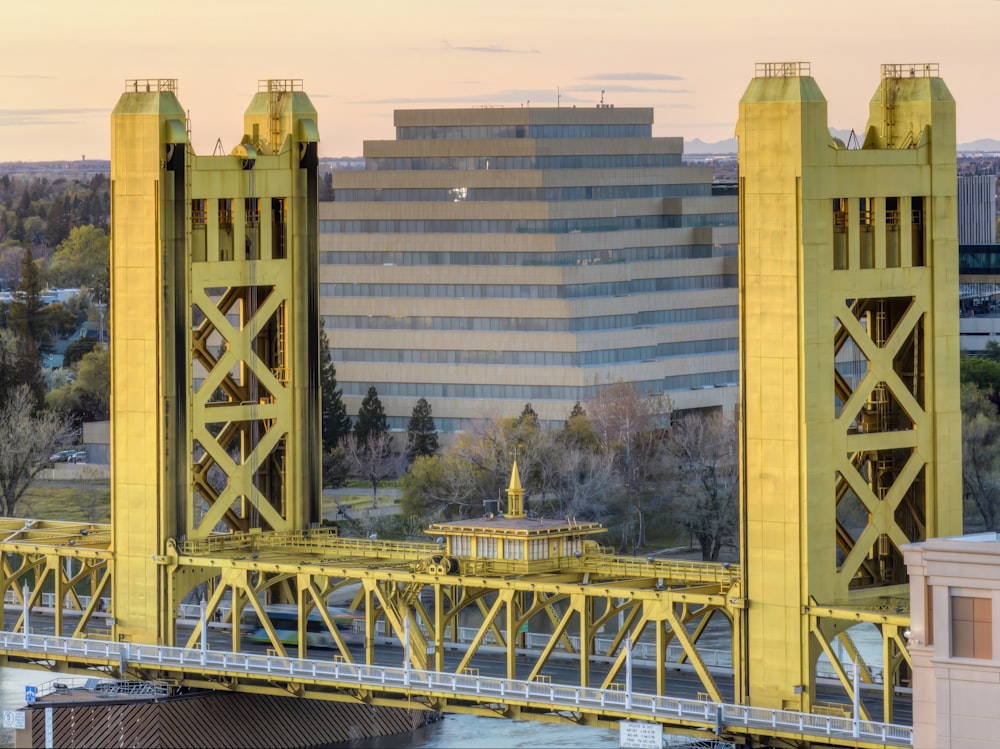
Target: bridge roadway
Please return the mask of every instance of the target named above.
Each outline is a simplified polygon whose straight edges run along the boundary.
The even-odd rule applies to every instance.
[[[667,694],[688,699],[701,699],[701,682],[689,664],[673,663],[666,674]],[[558,684],[572,684],[579,674],[578,655],[571,653],[558,654],[541,669],[542,679]],[[505,648],[480,647],[469,670],[485,675],[501,677],[505,675]],[[639,656],[632,659],[632,685],[635,690],[656,693],[655,664]],[[392,667],[402,662],[402,649],[397,640],[383,636],[375,649],[375,665]],[[832,677],[820,681],[817,689],[817,698],[827,705],[841,705],[846,712],[852,709],[837,681]],[[881,690],[880,686],[861,684],[862,701],[874,721],[883,721]],[[912,705],[910,693],[895,694],[893,715],[896,723],[912,725]],[[208,648],[223,652],[231,641],[230,626],[211,624],[209,628]],[[460,642],[449,646],[444,655],[444,668],[454,674],[464,656],[468,645]],[[53,616],[43,610],[33,614],[31,630],[33,634],[54,634]],[[734,693],[731,668],[716,666],[712,669],[721,692],[731,698]],[[518,673],[526,677],[538,653],[538,649],[519,650]],[[600,683],[611,669],[612,659],[593,657],[593,674]],[[267,654],[270,646],[250,641],[243,637],[239,652]],[[185,642],[197,623],[181,617],[178,621],[179,640]],[[350,639],[346,642],[356,663],[364,661],[365,649],[362,643]],[[331,651],[320,648],[310,648],[318,659],[333,658]]]
[[[627,689],[598,689],[536,681],[522,681],[489,676],[428,671],[402,667],[300,659],[279,656],[82,639],[1,631],[0,653],[11,665],[32,663],[36,667],[60,665],[71,672],[103,667],[218,689],[236,688],[238,684],[255,683],[255,690],[311,698],[405,706],[445,704],[451,712],[473,712],[459,708],[473,705],[478,713],[520,717],[523,710],[537,720],[580,722],[579,717],[588,716],[590,724],[611,726],[622,719],[659,722],[675,730],[704,735],[740,736],[752,733],[792,741],[806,739],[816,745],[864,747],[912,746],[912,729],[907,726],[714,702],[658,696]]]
[[[736,566],[618,557],[584,547],[582,554],[546,560],[462,559],[458,570],[441,572],[440,545],[340,538],[327,529],[263,534],[235,534],[177,545],[168,540],[167,553],[152,560],[166,566],[171,590],[162,606],[175,607],[192,591],[191,579],[215,579],[215,586],[206,590],[205,617],[209,623],[252,609],[262,624],[268,622],[264,599],[298,600],[298,617],[351,595],[351,608],[361,613],[359,641],[348,646],[327,614],[323,624],[338,646],[313,662],[316,651],[303,645],[291,660],[271,621],[266,627],[276,663],[297,663],[349,669],[312,680],[303,669],[226,668],[244,658],[261,658],[236,631],[207,627],[213,640],[208,659],[229,653],[221,671],[171,656],[151,664],[136,658],[123,664],[108,650],[114,601],[106,596],[113,570],[108,536],[95,527],[82,528],[62,523],[7,521],[13,526],[0,550],[12,571],[4,597],[25,610],[3,628],[37,637],[44,609],[51,615],[53,637],[43,642],[99,642],[104,649],[48,649],[41,659],[23,650],[0,654],[7,662],[69,673],[94,668],[117,672],[124,678],[161,679],[196,688],[237,690],[400,707],[419,705],[447,712],[614,727],[631,712],[615,701],[624,693],[654,700],[680,699],[701,705],[730,705],[729,711],[752,709],[736,703],[732,667],[723,673],[707,657],[705,636],[714,621],[735,628],[745,605]],[[782,727],[794,744],[815,721],[842,720],[850,681],[841,668],[837,687],[812,703],[825,714],[793,715],[797,728]],[[533,685],[519,702],[436,688],[451,678]],[[401,667],[401,642],[409,641],[406,671],[433,675],[400,688],[392,678],[375,686],[340,679],[351,668],[395,670]],[[866,698],[874,688],[882,688],[883,703],[863,699],[862,722],[880,727],[879,719],[898,724],[895,690],[863,671]],[[189,625],[180,632],[181,619],[169,618],[161,640],[165,653],[201,651],[201,621],[192,630]],[[879,625],[893,637],[908,620],[906,614],[856,610],[841,612],[830,609],[815,615]],[[706,728],[686,711],[654,704],[655,719],[670,730],[686,733]],[[569,689],[583,701],[555,708],[550,700],[535,700],[535,688]],[[653,645],[645,675],[625,667],[648,642]],[[460,616],[478,624],[469,641],[460,641]],[[626,658],[626,632],[640,645]],[[744,732],[757,728],[740,712]],[[895,725],[880,732],[909,731],[909,727]],[[129,652],[140,644],[113,643]],[[400,644],[394,651],[383,647],[388,640]],[[773,740],[777,726],[760,735]],[[679,645],[675,662],[668,648]]]
[[[439,698],[434,706],[449,712],[469,712],[488,715],[504,714],[540,720],[562,719],[612,727],[619,719],[654,720],[677,732],[737,735],[742,731],[759,735],[763,729],[774,738],[808,738],[817,744],[841,745],[849,736],[851,746],[910,746],[911,729],[907,726],[816,715],[758,709],[698,699],[699,681],[694,674],[677,669],[668,680],[670,697],[655,697],[656,680],[650,664],[636,662],[629,678],[632,688],[587,689],[571,685],[578,668],[550,663],[541,681],[522,681],[503,678],[505,663],[502,653],[480,652],[474,673],[434,672],[407,668],[400,647],[383,644],[377,648],[377,663],[365,665],[347,663],[342,660],[307,660],[268,655],[265,644],[249,643],[239,654],[215,648],[231,640],[226,626],[213,629],[206,648],[173,648],[57,637],[39,633],[52,627],[52,616],[34,615],[31,636],[0,631],[0,649],[9,665],[28,665],[74,672],[86,661],[89,668],[104,666],[202,687],[235,688],[234,676],[242,681],[261,677],[276,690],[279,683],[300,696],[327,699],[345,697],[328,692],[329,688],[369,687],[346,694],[347,698],[391,705],[389,694],[404,692],[408,699]],[[456,667],[463,653],[446,654],[446,668]],[[355,643],[350,649],[360,659],[365,648]],[[868,707],[877,711],[877,698]],[[823,698],[834,699],[833,689]],[[182,621],[181,631],[192,626]]]

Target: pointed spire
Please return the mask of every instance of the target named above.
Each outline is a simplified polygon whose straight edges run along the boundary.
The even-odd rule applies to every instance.
[[[519,518],[524,516],[523,509],[523,491],[520,480],[516,458],[512,466],[511,476],[509,486],[507,490],[508,504],[507,517],[512,518]]]

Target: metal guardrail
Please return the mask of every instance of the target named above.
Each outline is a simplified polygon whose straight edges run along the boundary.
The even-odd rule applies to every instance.
[[[183,556],[210,556],[223,551],[314,550],[350,552],[354,555],[369,556],[396,556],[406,559],[417,559],[440,552],[440,547],[431,543],[382,541],[337,536],[335,529],[318,528],[314,529],[267,533],[244,533],[222,534],[204,539],[182,541],[177,546],[179,554]]]
[[[698,652],[707,667],[732,670],[733,666],[731,650],[699,648]],[[527,650],[540,651],[549,644],[551,634],[527,632],[524,637]],[[655,644],[640,641],[633,644],[633,656],[640,661],[655,661]],[[178,617],[197,621],[200,617],[200,604],[179,604]],[[457,631],[457,643],[462,644],[472,643],[479,631],[476,627],[459,627]],[[821,678],[839,678],[831,663],[820,661],[817,665],[817,676]],[[671,643],[667,649],[667,663],[675,663],[685,654],[679,643]],[[596,637],[595,642],[595,652],[608,652],[613,639]],[[883,667],[868,665],[874,683],[882,683],[884,672]],[[41,606],[49,608],[54,607],[55,598],[53,593],[42,593]],[[381,637],[387,637],[385,620],[376,622],[375,635]],[[8,590],[3,603],[10,605],[20,605],[13,592]],[[486,632],[482,645],[498,645],[492,632]],[[580,646],[579,637],[570,635],[568,639],[578,653]],[[562,637],[553,649],[558,652],[568,652]],[[229,609],[224,606],[219,606],[223,621],[228,617]],[[86,607],[90,600],[88,596],[78,596],[81,605]],[[110,598],[104,598],[102,611],[106,611],[110,603]],[[421,625],[420,629],[427,638],[431,636],[430,631]],[[77,610],[64,608],[64,613]]]
[[[80,690],[91,691],[103,697],[134,696],[140,697],[145,696],[158,697],[167,696],[170,691],[169,687],[166,683],[159,681],[148,681],[120,680],[105,678],[79,677],[60,677],[37,685],[37,696],[40,697],[51,694],[57,694]]]
[[[659,696],[631,692],[490,677],[328,661],[129,643],[120,643],[6,632],[0,632],[0,652],[37,656],[96,659],[124,667],[132,665],[213,673],[300,679],[336,686],[367,686],[401,691],[419,689],[446,697],[460,695],[484,702],[522,702],[561,709],[595,708],[625,717],[666,721],[672,719],[722,729],[780,731],[806,737],[832,737],[904,747],[912,746],[912,727],[731,704]]]

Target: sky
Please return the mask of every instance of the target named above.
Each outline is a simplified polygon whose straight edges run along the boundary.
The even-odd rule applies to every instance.
[[[129,79],[176,78],[178,99],[189,115],[192,143],[197,154],[227,153],[241,140],[243,112],[263,79],[300,79],[318,113],[321,157],[361,156],[365,140],[394,139],[394,109],[496,106],[595,106],[600,103],[654,108],[654,134],[713,142],[733,137],[740,99],[759,62],[806,62],[828,102],[829,127],[863,132],[882,63],[935,63],[957,103],[958,143],[1000,136],[1000,78],[996,74],[996,35],[1000,27],[1000,0],[839,0],[830,4],[811,0],[504,0],[289,0],[285,1],[175,0],[165,4],[140,0],[46,0],[42,3],[6,2],[0,28],[0,162],[110,158],[110,113]]]

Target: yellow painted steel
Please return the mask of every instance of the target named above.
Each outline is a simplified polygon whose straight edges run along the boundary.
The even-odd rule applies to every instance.
[[[13,622],[5,612],[3,629],[11,631],[25,631],[24,609],[26,595],[28,611],[44,608],[52,611],[53,632],[59,636],[105,638],[110,635],[109,614],[104,603],[110,598],[110,566],[113,555],[109,549],[111,536],[108,525],[9,518],[0,520],[0,564],[3,572],[0,599],[7,603],[16,602],[20,608]],[[50,604],[44,600],[49,594],[53,598]],[[28,631],[35,629],[29,622]]]
[[[815,701],[816,659],[825,652],[850,699],[853,686],[834,649],[860,654],[849,629],[861,623],[877,626],[883,634],[883,714],[891,720],[893,687],[909,665],[903,636],[909,613],[899,545],[961,530],[960,487],[954,102],[933,66],[888,66],[872,101],[869,127],[856,144],[838,144],[828,135],[825,100],[803,63],[762,64],[740,104],[740,141],[743,566],[618,557],[599,547],[600,524],[525,517],[517,464],[511,474],[507,515],[433,524],[434,544],[342,538],[319,521],[319,438],[316,113],[297,80],[264,80],[245,113],[243,138],[228,154],[195,155],[173,79],[130,80],[112,115],[112,284],[115,342],[112,348],[112,525],[105,526],[0,520],[4,598],[38,608],[45,589],[65,604],[54,608],[56,634],[194,647],[207,642],[200,620],[189,634],[178,630],[178,610],[203,589],[207,618],[229,633],[229,650],[244,650],[243,617],[252,613],[275,654],[352,661],[359,642],[369,665],[384,642],[407,644],[411,667],[445,671],[445,650],[464,650],[454,672],[474,672],[487,648],[500,648],[507,677],[516,677],[519,654],[533,658],[528,680],[540,682],[560,655],[575,656],[579,685],[613,688],[624,680],[626,638],[653,643],[657,693],[665,694],[667,670],[689,666],[709,700],[726,700],[700,643],[711,623],[721,619],[732,634],[736,702],[806,711],[832,709]],[[608,726],[628,713],[593,707],[558,715],[516,698],[484,705],[439,691],[325,687],[305,679],[214,676],[194,665],[141,674],[187,685]],[[288,651],[271,616],[271,603],[293,604],[298,620],[295,653]],[[60,669],[116,666],[53,652],[40,658],[7,652],[4,657]],[[336,599],[362,614],[354,631],[342,632],[328,608]],[[333,645],[320,654],[307,642],[307,617],[318,610],[319,627]],[[775,732],[769,738],[795,744],[797,735]],[[861,678],[870,684],[878,677],[862,662]],[[603,677],[592,673],[599,660],[611,665]],[[472,641],[460,642],[459,627],[473,629]],[[680,729],[686,722],[663,715],[659,720]]]
[[[299,80],[263,80],[244,115],[244,136],[228,155],[198,156],[192,151],[174,79],[130,80],[112,114],[112,313],[117,332],[112,351],[112,512],[116,637],[154,643],[167,642],[174,614],[166,604],[187,592],[168,588],[163,565],[157,562],[170,538],[202,539],[221,529],[242,532],[301,530],[320,518],[317,239],[317,132],[315,111]],[[187,582],[202,583],[196,573]]]
[[[742,542],[746,588],[745,676],[740,683],[741,698],[754,705],[808,711],[815,705],[815,659],[863,611],[882,618],[883,640],[903,646],[896,636],[906,617],[907,582],[899,546],[930,537],[961,532],[960,429],[958,363],[955,103],[934,65],[886,65],[871,103],[867,129],[847,144],[832,139],[828,128],[827,103],[806,63],[761,63],[740,102],[737,129],[739,144],[742,443]],[[894,650],[886,662],[887,674],[905,661]]]

